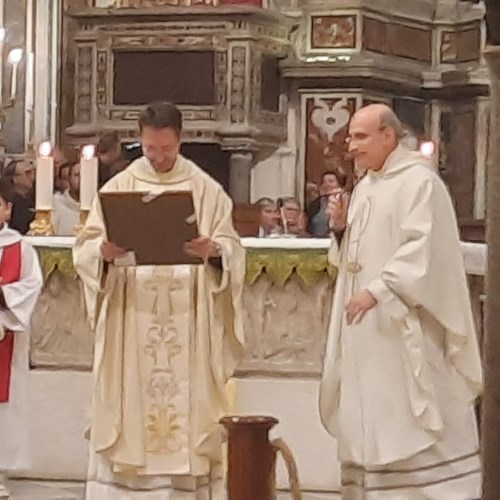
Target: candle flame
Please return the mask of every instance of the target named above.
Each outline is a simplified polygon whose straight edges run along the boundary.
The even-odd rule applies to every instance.
[[[95,146],[91,144],[83,146],[81,154],[83,159],[88,160],[94,158],[95,154]]]
[[[8,58],[8,62],[13,65],[15,65],[19,64],[22,59],[23,55],[23,49],[21,48],[13,48],[9,53]]]
[[[435,150],[435,146],[433,142],[431,141],[426,141],[421,144],[419,149],[423,156],[427,158],[431,158],[433,155]]]
[[[47,141],[42,143],[41,143],[39,147],[39,155],[42,157],[50,157],[52,152],[52,147],[51,142]]]

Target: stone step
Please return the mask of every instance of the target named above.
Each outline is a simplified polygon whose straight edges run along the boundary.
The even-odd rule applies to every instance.
[[[9,500],[85,500],[85,487],[83,483],[56,481],[13,480],[9,480],[9,489],[11,493]],[[333,494],[314,492],[304,492],[303,500],[340,500],[340,496]],[[206,498],[203,494],[201,496],[194,493],[183,493],[177,492],[170,500],[188,500]],[[276,500],[291,500],[291,495],[287,492],[279,492]],[[144,492],[143,494],[136,493],[132,498],[149,500],[152,495]],[[213,500],[225,500],[214,496]]]

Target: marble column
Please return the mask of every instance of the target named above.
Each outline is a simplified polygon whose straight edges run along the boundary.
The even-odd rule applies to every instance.
[[[489,128],[491,101],[491,97],[480,97],[477,99],[476,116],[476,158],[474,204],[474,219],[484,219],[486,212],[486,178],[487,162],[491,160],[488,158],[489,140]]]
[[[250,203],[251,181],[251,172],[254,162],[253,153],[246,151],[236,151],[231,153],[229,177],[229,191],[232,198],[235,203]]]
[[[60,62],[61,15],[62,15],[60,2],[49,0],[36,0],[34,59],[34,95],[31,112],[32,124],[27,142],[31,140],[35,145],[49,139],[52,143],[57,143],[57,132],[59,89],[59,83],[58,74]]]
[[[2,96],[4,101],[8,99],[11,87],[12,66],[7,63],[7,55],[12,48],[18,47],[26,49],[26,34],[25,30],[26,22],[26,2],[17,0],[7,0],[4,4],[3,20],[7,33],[2,61],[3,67],[2,77],[3,89]],[[6,119],[3,134],[7,153],[13,153],[17,154],[24,153],[25,149],[24,133],[25,127],[24,123],[25,115],[24,111],[25,89],[26,51],[24,51],[23,58],[18,67],[17,74],[17,86],[16,103],[15,107],[6,111]]]
[[[483,500],[498,500],[500,496],[500,455],[498,451],[500,447],[500,336],[498,331],[500,323],[500,171],[498,167],[500,160],[500,46],[492,46],[485,51],[485,57],[490,68],[493,102],[492,119],[490,137],[492,141],[492,160],[488,165],[487,206],[487,228],[488,262],[486,281],[485,329],[483,347],[483,364],[485,368],[485,389],[482,405],[482,446],[484,478],[484,485]]]

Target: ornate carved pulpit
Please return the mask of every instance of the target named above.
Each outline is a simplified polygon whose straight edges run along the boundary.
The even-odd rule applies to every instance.
[[[229,151],[229,189],[236,202],[248,203],[249,199],[250,171],[258,154],[268,154],[286,138],[286,104],[281,97],[282,86],[278,62],[288,51],[290,21],[280,13],[249,6],[258,2],[241,2],[246,5],[215,5],[191,0],[147,1],[129,0],[115,2],[113,7],[107,9],[91,6],[67,7],[65,17],[65,41],[67,58],[63,68],[63,81],[72,82],[64,90],[63,116],[66,143],[77,144],[88,141],[102,131],[117,130],[123,141],[137,139],[138,133],[136,122],[140,111],[146,103],[162,100],[169,100],[179,105],[183,112],[185,127],[183,140],[187,142],[218,145],[221,150]]]

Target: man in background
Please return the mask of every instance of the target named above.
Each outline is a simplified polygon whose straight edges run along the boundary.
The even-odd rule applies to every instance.
[[[4,166],[3,176],[11,185],[13,190],[12,211],[10,219],[9,226],[23,235],[27,233],[35,214],[34,205],[34,195],[35,165],[31,160],[25,159],[12,159]]]
[[[308,232],[315,237],[326,237],[330,236],[329,217],[326,212],[329,195],[333,194],[344,186],[344,180],[336,171],[325,171],[321,177],[321,183],[319,187],[319,192],[320,196],[309,204],[306,209],[308,221]]]
[[[123,170],[127,166],[129,162],[124,158],[121,144],[117,132],[107,132],[100,137],[97,145],[96,152],[99,163],[99,185],[101,187],[115,175]]]
[[[283,234],[292,237],[307,237],[310,235],[307,231],[307,218],[298,200],[292,197],[285,197],[280,199],[279,204],[283,227]]]
[[[265,197],[258,200],[256,203],[260,208],[260,220],[258,238],[274,236],[281,234],[282,230],[280,223],[280,214],[276,203],[271,198]]]

